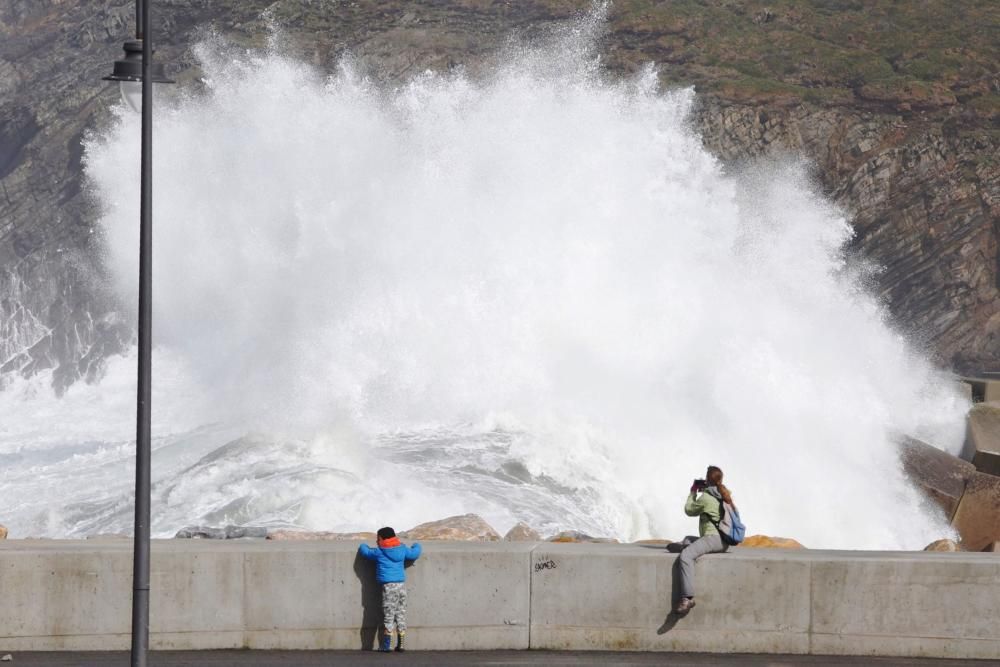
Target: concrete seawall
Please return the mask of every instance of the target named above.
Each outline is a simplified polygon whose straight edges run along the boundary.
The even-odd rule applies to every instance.
[[[703,558],[697,565],[698,606],[683,620],[667,616],[673,591],[673,554],[639,545],[426,542],[424,557],[408,571],[410,646],[414,649],[630,649],[654,651],[762,652],[1000,658],[1000,557],[994,554],[798,551],[744,549]],[[356,543],[154,540],[151,579],[151,646],[155,649],[260,648],[308,649],[372,647],[380,617],[379,593],[370,564],[355,557]],[[131,580],[131,541],[10,541],[0,543],[0,651],[129,648]]]

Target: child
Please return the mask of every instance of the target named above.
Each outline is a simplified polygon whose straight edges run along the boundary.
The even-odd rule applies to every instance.
[[[385,633],[380,644],[380,651],[387,652],[391,650],[391,638],[395,628],[398,632],[396,651],[404,651],[404,640],[406,629],[406,616],[405,561],[415,561],[421,555],[421,547],[419,543],[415,543],[410,547],[403,545],[396,536],[392,527],[383,527],[377,531],[377,548],[372,548],[365,544],[360,544],[359,553],[362,557],[376,562],[376,580],[382,587],[382,601]]]

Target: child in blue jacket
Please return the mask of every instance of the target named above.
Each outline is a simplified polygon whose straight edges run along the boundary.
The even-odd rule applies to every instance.
[[[405,561],[415,561],[421,555],[421,547],[418,542],[409,547],[402,544],[391,527],[383,527],[377,531],[377,547],[372,548],[365,544],[359,545],[359,555],[376,563],[376,580],[382,587],[382,602],[385,633],[380,644],[380,651],[387,652],[391,650],[391,639],[394,629],[398,632],[396,651],[404,651],[404,640],[406,629],[406,618]]]

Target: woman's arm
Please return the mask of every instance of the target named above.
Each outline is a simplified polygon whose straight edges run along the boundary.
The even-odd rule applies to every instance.
[[[686,515],[694,517],[699,516],[706,510],[701,499],[697,497],[697,492],[692,490],[685,504],[684,510]]]

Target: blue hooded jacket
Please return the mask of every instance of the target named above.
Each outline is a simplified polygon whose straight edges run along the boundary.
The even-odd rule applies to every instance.
[[[358,552],[361,556],[376,563],[376,579],[379,584],[405,582],[405,572],[404,567],[405,561],[415,561],[421,554],[421,547],[418,542],[409,547],[400,543],[398,545],[385,547],[370,547],[366,544],[360,544]]]

